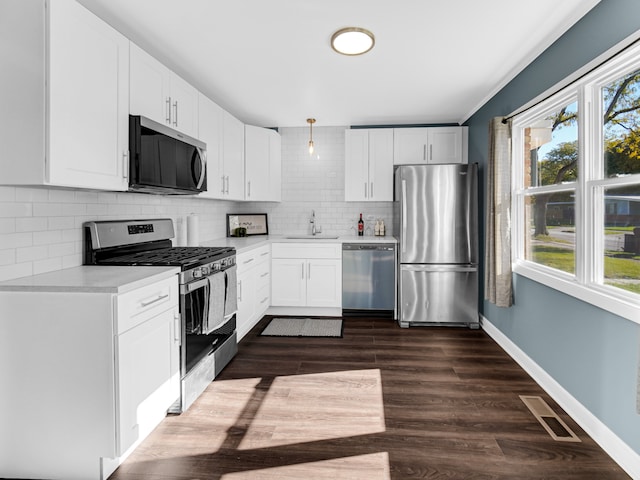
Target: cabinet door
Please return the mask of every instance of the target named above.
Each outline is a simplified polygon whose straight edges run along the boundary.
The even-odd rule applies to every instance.
[[[54,2],[50,5],[49,20],[50,32],[48,97],[49,155],[47,159],[48,182],[55,185],[115,190],[126,190],[125,169],[128,141],[129,42],[126,38],[76,2]]]
[[[238,275],[237,280],[238,307],[236,315],[236,322],[238,341],[248,333],[252,327],[252,320],[254,316],[256,307],[256,291],[257,281],[254,274],[254,269],[250,269],[244,275]]]
[[[170,70],[157,60],[131,41],[130,46],[130,97],[129,102],[131,114],[144,116],[162,124],[169,125],[170,117]]]
[[[271,294],[271,302],[273,306],[306,306],[306,261],[302,259],[273,259],[271,275],[272,279]]]
[[[427,154],[428,144],[428,134],[429,128],[402,128],[394,129],[394,164],[413,164],[426,163],[428,158]]]
[[[171,73],[170,80],[171,112],[171,127],[197,139],[198,133],[198,91],[191,85],[183,79],[174,73]]]
[[[368,162],[369,152],[369,134],[368,130],[363,129],[345,130],[345,201],[364,201],[369,199],[369,166]]]
[[[166,414],[168,408],[180,396],[179,345],[179,334],[176,330],[177,311],[171,309],[150,319],[123,333],[117,337],[118,407],[119,436],[118,451],[120,456],[140,438],[144,438],[159,422]]]
[[[393,201],[393,129],[370,129],[369,133],[369,201]]]
[[[256,201],[267,200],[269,195],[270,153],[270,138],[267,129],[255,126],[245,125],[245,177],[246,181],[245,194],[245,199]]]
[[[307,261],[307,286],[306,305],[312,307],[341,307],[342,276],[341,260],[321,259],[311,259]]]
[[[223,124],[223,109],[208,98],[200,93],[199,98],[198,115],[199,119],[198,124],[199,133],[198,138],[206,143],[207,173],[207,191],[200,194],[200,197],[219,199],[223,198],[224,194],[223,190],[226,186],[224,175],[224,168],[222,160]]]
[[[269,176],[269,188],[268,201],[281,201],[282,195],[282,172],[281,149],[281,137],[279,133],[274,130],[268,130],[269,138],[269,149],[270,147],[269,164],[270,169]]]
[[[436,164],[441,163],[463,163],[462,154],[462,127],[438,127],[429,129],[429,142],[428,163]]]
[[[226,184],[224,198],[232,200],[244,200],[244,177],[245,173],[244,164],[244,124],[227,112],[223,110],[223,161]]]

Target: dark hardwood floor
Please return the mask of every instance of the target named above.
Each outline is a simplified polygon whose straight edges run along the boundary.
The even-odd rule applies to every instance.
[[[114,480],[189,479],[209,480],[266,479],[357,479],[368,480],[399,479],[604,480],[629,478],[484,331],[455,328],[400,328],[390,319],[346,317],[343,338],[285,338],[257,336],[271,317],[266,317],[240,342],[238,355],[186,413],[168,417],[110,478]],[[555,442],[520,399],[519,395],[540,395],[579,437],[582,443]]]

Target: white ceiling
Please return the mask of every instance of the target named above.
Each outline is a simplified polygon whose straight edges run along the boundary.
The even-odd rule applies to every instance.
[[[305,126],[307,117],[317,118],[316,126],[462,123],[547,47],[594,6],[599,0],[183,0],[78,0],[84,5],[164,63],[245,123],[269,127]],[[376,46],[366,55],[355,57],[340,56],[330,48],[329,41],[334,31],[345,26],[357,26],[371,30],[376,36]]]

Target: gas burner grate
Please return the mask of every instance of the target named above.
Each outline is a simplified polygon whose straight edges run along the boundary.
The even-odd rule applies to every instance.
[[[221,247],[172,247],[153,250],[150,250],[117,256],[102,260],[100,264],[127,265],[175,265],[196,264],[205,263],[228,249]]]

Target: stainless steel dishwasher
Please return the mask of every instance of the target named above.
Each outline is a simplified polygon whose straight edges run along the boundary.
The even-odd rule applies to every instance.
[[[395,244],[389,243],[344,243],[342,255],[342,315],[363,315],[396,317],[396,267]]]

